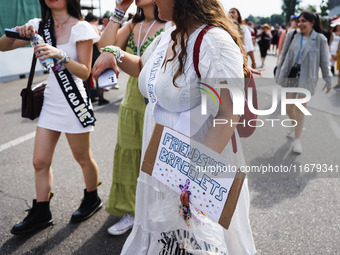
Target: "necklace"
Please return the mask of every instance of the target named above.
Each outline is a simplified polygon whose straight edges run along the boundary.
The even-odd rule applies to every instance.
[[[140,27],[138,36],[137,51],[137,56],[140,56],[140,49],[143,44],[143,43],[147,37],[147,36],[154,24],[155,24],[156,20],[154,20],[152,24],[151,24],[144,37],[142,41],[140,43],[141,36],[141,32],[143,25],[144,21],[142,21]]]
[[[60,28],[67,23],[71,16],[69,14],[69,16],[65,22],[59,25],[55,25],[55,27]]]
[[[155,20],[155,18],[149,18],[145,17],[144,20],[148,22],[151,22]]]

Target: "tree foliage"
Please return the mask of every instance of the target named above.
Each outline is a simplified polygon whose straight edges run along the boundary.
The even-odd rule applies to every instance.
[[[330,7],[330,1],[332,0],[322,0],[320,7],[320,15],[323,16],[328,16]]]
[[[279,14],[273,14],[272,16],[271,14],[270,20],[270,24],[273,25],[277,24],[281,25],[284,24],[285,21],[285,17],[283,15]]]
[[[286,16],[285,17],[286,22],[288,23],[293,15],[295,14],[299,5],[302,0],[283,0],[282,9],[282,15]]]

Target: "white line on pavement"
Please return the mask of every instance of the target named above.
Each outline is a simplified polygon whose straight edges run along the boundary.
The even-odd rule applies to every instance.
[[[21,143],[31,139],[35,137],[35,131],[31,133],[30,133],[15,139],[4,144],[0,145],[0,152],[1,152],[9,148],[17,145]],[[115,103],[123,99],[121,98],[123,97],[119,97],[109,103],[110,104]],[[96,106],[94,107],[94,111],[98,110],[108,105],[103,105],[101,106]]]
[[[336,138],[340,140],[340,128],[339,126],[335,121],[332,115],[327,113],[324,113],[324,115],[326,118],[330,126],[334,133]]]
[[[35,134],[35,130],[34,132],[30,133],[13,140],[1,145],[0,146],[0,152],[1,152],[9,148],[17,145],[21,143],[31,139],[34,138]]]

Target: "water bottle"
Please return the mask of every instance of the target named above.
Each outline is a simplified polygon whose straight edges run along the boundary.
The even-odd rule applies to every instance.
[[[31,36],[31,43],[32,47],[34,47],[41,43],[45,43],[44,39],[38,34],[34,34],[32,35]],[[46,69],[52,68],[54,66],[54,62],[52,58],[47,58],[46,60],[40,61],[40,58],[39,60],[43,67]],[[39,54],[38,52],[37,54]]]

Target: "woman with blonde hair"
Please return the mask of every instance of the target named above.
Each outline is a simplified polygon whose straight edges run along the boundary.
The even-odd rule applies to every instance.
[[[243,80],[247,64],[242,40],[236,26],[232,20],[226,16],[218,0],[155,0],[159,11],[159,16],[162,20],[173,21],[176,25],[155,39],[141,58],[127,53],[115,48],[114,54],[106,53],[100,57],[105,59],[106,65],[95,67],[94,74],[99,75],[106,67],[111,67],[118,71],[116,59],[114,55],[119,57],[123,53],[124,57],[120,57],[119,66],[124,71],[139,78],[139,88],[142,94],[149,97],[149,102],[146,108],[144,121],[142,159],[149,143],[155,124],[159,123],[179,131],[191,124],[187,114],[201,109],[201,90],[197,89],[197,83],[192,80],[198,78],[194,67],[193,56],[193,49],[198,35],[206,25],[214,26],[205,34],[200,49],[198,66],[202,79],[209,78],[220,81],[224,84],[228,82],[241,81],[240,89],[244,89]],[[182,219],[163,224],[170,217],[178,217],[178,208],[180,200],[184,206],[189,206],[189,198],[187,193],[182,194],[181,199],[169,188],[144,172],[140,172],[137,186],[135,220],[133,229],[125,243],[121,255],[164,254],[195,254],[217,250],[222,254],[252,254],[256,253],[249,220],[249,194],[247,180],[244,181],[236,209],[228,230],[210,219],[206,219],[213,235],[203,232],[199,237],[197,232],[193,230],[193,235],[187,236],[183,229],[187,227],[187,222]],[[239,166],[244,165],[245,161],[239,136],[234,126],[212,127],[213,118],[229,119],[234,122],[239,121],[239,115],[234,115],[231,96],[227,86],[220,90],[222,104],[213,108],[208,114],[195,119],[196,125],[192,125],[191,133],[186,134],[197,140]],[[234,132],[238,150],[234,153],[231,139]],[[217,239],[221,241],[218,246],[209,245]],[[176,224],[170,233],[165,230]],[[166,208],[175,213],[170,215]]]

